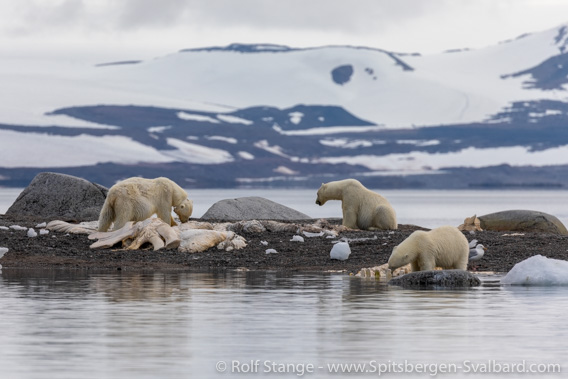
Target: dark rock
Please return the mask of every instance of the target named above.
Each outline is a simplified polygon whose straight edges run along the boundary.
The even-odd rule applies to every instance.
[[[407,288],[430,288],[434,287],[453,288],[459,288],[479,286],[481,282],[478,277],[465,270],[432,270],[430,271],[422,271],[412,272],[408,274],[391,279],[388,284],[391,285],[401,286]]]
[[[482,230],[505,231],[534,232],[551,233],[553,234],[568,235],[567,229],[557,217],[543,212],[527,210],[508,210],[478,217],[481,223]]]
[[[56,219],[66,221],[91,221],[97,219],[109,189],[81,178],[57,173],[44,172],[35,176],[31,183],[26,187],[7,211],[5,215],[21,219],[25,218],[49,221]]]
[[[337,67],[331,71],[332,78],[335,83],[341,85],[342,85],[348,82],[353,74],[354,70],[352,65],[343,65]]]
[[[523,83],[526,88],[531,88],[545,90],[563,90],[563,86],[568,83],[568,53],[564,53],[562,54],[555,55],[540,63],[538,65],[523,71],[508,75],[501,76],[502,78],[531,77],[526,79]]]
[[[202,217],[205,220],[251,220],[255,219],[266,220],[295,220],[310,219],[310,217],[300,212],[293,209],[261,197],[243,197],[241,198],[221,200],[212,205]]]

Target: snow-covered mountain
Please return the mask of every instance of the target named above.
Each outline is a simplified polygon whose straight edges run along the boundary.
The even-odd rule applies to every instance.
[[[0,185],[26,185],[39,170],[71,173],[108,186],[123,177],[167,175],[189,187],[264,185],[311,186],[334,178],[357,177],[371,186],[395,187],[550,186],[568,186],[568,91],[568,25],[524,36],[483,49],[453,51],[435,55],[403,54],[362,47],[338,46],[298,49],[275,45],[243,45],[190,49],[148,61],[128,61],[85,66],[70,62],[0,61]]]

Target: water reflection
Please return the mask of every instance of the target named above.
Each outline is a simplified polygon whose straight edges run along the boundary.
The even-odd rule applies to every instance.
[[[111,272],[10,270],[4,269],[0,277],[0,365],[10,378],[74,377],[170,378],[191,376],[216,377],[215,365],[219,360],[245,362],[253,360],[280,362],[324,364],[337,362],[408,361],[428,363],[445,363],[494,359],[511,362],[523,359],[564,363],[564,342],[568,336],[563,314],[568,304],[568,289],[499,287],[487,281],[485,286],[469,291],[417,291],[388,286],[384,283],[336,274],[283,273],[279,272]],[[326,376],[328,372],[318,372],[317,377]]]

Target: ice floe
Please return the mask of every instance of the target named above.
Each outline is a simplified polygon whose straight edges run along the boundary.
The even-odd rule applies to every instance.
[[[536,255],[516,264],[506,275],[501,281],[501,284],[514,285],[537,286],[561,286],[568,285],[568,261],[548,258],[541,255]]]

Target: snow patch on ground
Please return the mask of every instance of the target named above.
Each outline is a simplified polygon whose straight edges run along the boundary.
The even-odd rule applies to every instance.
[[[251,160],[255,158],[254,155],[248,152],[244,151],[239,151],[238,154],[240,158],[247,160]]]
[[[151,162],[157,163],[170,162],[174,160],[151,147],[144,145],[126,137],[118,136],[104,136],[100,137],[87,135],[67,136],[50,135],[41,133],[23,133],[7,130],[0,130],[0,140],[2,144],[0,151],[0,161],[3,167],[9,168],[24,167],[73,167],[93,165],[108,162],[128,164],[128,163]],[[38,152],[34,154],[22,154],[22,146],[25,142],[26,151]]]
[[[183,112],[181,112],[176,113],[177,117],[183,120],[193,121],[197,121],[214,123],[218,124],[219,122],[218,120],[206,115],[194,114],[189,113],[181,111]]]
[[[168,144],[177,148],[177,150],[169,151],[162,151],[163,154],[172,158],[177,161],[181,161],[189,163],[208,164],[217,164],[230,162],[234,160],[234,159],[230,153],[224,150],[212,148],[172,138],[168,138],[167,141]]]
[[[380,125],[364,126],[335,126],[319,127],[300,130],[291,130],[285,131],[279,125],[274,125],[272,128],[280,134],[290,136],[315,135],[327,135],[331,134],[354,133],[360,133],[372,131],[376,131],[385,130],[385,127]]]
[[[278,181],[284,181],[288,182],[293,181],[298,181],[298,182],[307,180],[308,178],[309,177],[301,176],[276,176],[274,177],[252,178],[236,178],[235,181],[241,183],[245,183],[249,184],[254,183],[268,183]]]
[[[432,146],[439,145],[441,141],[437,140],[397,140],[399,141],[395,141],[399,144],[409,144],[414,145],[418,147]]]
[[[530,111],[529,116],[534,118],[551,116],[558,115],[562,115],[563,113],[563,112],[559,110],[554,110],[548,109],[543,113],[531,112]]]
[[[252,121],[237,117],[238,116],[229,115],[217,114],[216,116],[218,119],[228,123],[238,124],[251,125],[253,124],[253,121]]]
[[[258,148],[266,151],[275,155],[281,156],[282,157],[289,158],[289,156],[283,152],[283,150],[280,146],[276,145],[271,146],[267,140],[262,140],[257,142],[256,143],[255,141],[254,146]]]
[[[155,126],[147,128],[148,132],[153,133],[161,133],[165,131],[166,130],[171,129],[171,126]]]
[[[301,122],[304,115],[302,112],[292,112],[287,115],[290,117],[290,122],[296,125],[297,125]]]
[[[324,139],[319,141],[322,145],[326,146],[344,148],[353,149],[363,147],[370,147],[376,144],[384,144],[386,141],[375,141],[363,140],[357,139],[351,140],[347,138],[332,138],[330,139]]]
[[[226,142],[232,144],[237,144],[238,140],[236,138],[221,136],[207,136],[206,139],[210,140],[214,140]]]
[[[360,165],[376,171],[404,171],[408,172],[438,170],[451,167],[466,167],[475,168],[508,164],[512,166],[545,166],[553,162],[559,165],[568,164],[568,145],[565,145],[540,151],[532,151],[527,147],[521,146],[483,149],[471,147],[455,152],[440,154],[414,151],[407,154],[389,154],[384,156],[368,155],[329,157],[314,159],[312,163],[328,163],[332,164],[345,163],[353,165]]]
[[[296,175],[300,173],[287,167],[283,166],[280,166],[273,170],[274,172],[286,175]]]

